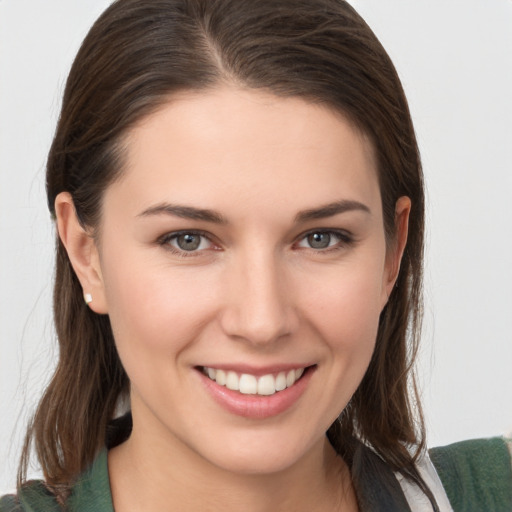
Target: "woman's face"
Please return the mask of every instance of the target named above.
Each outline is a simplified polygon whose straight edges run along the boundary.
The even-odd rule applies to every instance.
[[[284,99],[258,92],[228,88],[177,97],[132,130],[127,139],[127,158],[123,176],[107,189],[103,203],[98,266],[100,285],[94,292],[92,308],[109,314],[119,354],[130,380],[134,435],[238,473],[272,472],[289,467],[323,446],[326,430],[344,408],[365,374],[374,348],[379,316],[393,284],[398,254],[387,254],[377,173],[371,146],[347,121],[326,108],[300,99]]]

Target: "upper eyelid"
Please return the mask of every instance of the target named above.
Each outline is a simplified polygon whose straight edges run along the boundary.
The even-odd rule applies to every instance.
[[[310,229],[300,234],[296,237],[296,241],[301,240],[309,235],[316,233],[327,233],[336,235],[342,237],[353,239],[354,237],[353,233],[348,230],[344,229],[336,228],[313,228],[315,229]]]
[[[157,241],[161,242],[170,240],[184,234],[191,234],[205,237],[214,244],[213,235],[207,232],[202,230],[192,229],[183,229],[185,230],[180,230],[167,232],[157,238]]]
[[[338,239],[337,243],[325,248],[319,249],[311,247],[303,247],[299,246],[298,249],[309,250],[325,253],[345,247],[354,245],[357,241],[352,233],[343,229],[329,228],[331,229],[313,229],[305,232],[297,237],[293,245],[300,244],[310,235],[316,233],[325,233],[336,236]]]
[[[205,237],[209,242],[215,245],[221,245],[217,239],[212,233],[199,229],[181,229],[183,230],[172,231],[165,233],[157,238],[157,242],[162,244],[179,236],[185,234],[192,234]],[[332,234],[348,241],[354,241],[354,235],[349,231],[345,229],[335,228],[314,228],[303,232],[294,237],[293,244],[301,241],[308,236],[314,233],[327,233]]]
[[[165,250],[178,257],[183,258],[189,258],[200,257],[205,254],[205,251],[218,250],[218,243],[212,240],[212,236],[210,233],[200,230],[180,230],[168,232],[156,239],[156,244]],[[206,248],[188,251],[175,246],[171,242],[181,235],[185,235],[186,234],[190,234],[203,237],[208,240],[209,246]]]
[[[168,232],[156,239],[156,244],[172,252],[179,253],[189,256],[198,255],[206,250],[218,249],[219,244],[210,233],[199,230],[180,230]],[[175,246],[170,242],[177,239],[180,235],[184,235],[186,234],[190,234],[202,237],[208,241],[209,247],[197,250],[187,251]]]

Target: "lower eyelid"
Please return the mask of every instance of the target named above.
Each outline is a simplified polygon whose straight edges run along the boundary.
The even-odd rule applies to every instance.
[[[316,249],[312,247],[304,247],[317,251],[326,251],[330,249],[335,249],[339,245],[343,246],[345,245],[349,245],[355,242],[354,238],[350,233],[333,230],[323,229],[318,229],[307,232],[299,237],[297,243],[305,241],[307,237],[315,233],[328,234],[338,240],[336,243],[323,249]]]
[[[161,236],[157,240],[157,244],[176,254],[184,256],[195,256],[202,252],[216,247],[215,243],[208,234],[203,232],[190,230],[191,231],[181,230],[183,231],[171,232]],[[309,235],[316,233],[321,233],[328,234],[337,239],[334,244],[322,249],[317,249],[313,247],[301,246],[300,248],[310,249],[316,252],[326,252],[354,244],[356,240],[351,234],[334,230],[322,229],[312,230],[300,236],[294,246],[306,240]],[[180,248],[169,243],[184,234],[191,234],[202,238],[207,241],[208,247],[189,251]]]
[[[338,233],[336,235],[342,243],[349,244],[353,243],[355,241],[354,237],[345,233],[344,234]]]
[[[188,231],[185,230],[181,231],[168,233],[158,238],[157,241],[158,245],[165,246],[167,249],[177,253],[182,253],[186,255],[194,255],[195,253],[199,253],[210,248],[215,245],[209,236],[205,233],[197,231]],[[187,235],[188,234],[198,236],[207,241],[208,246],[207,248],[192,250],[194,251],[187,251],[171,244],[172,241],[183,235]]]

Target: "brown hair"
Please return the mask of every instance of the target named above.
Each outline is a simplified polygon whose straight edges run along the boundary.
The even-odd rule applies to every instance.
[[[93,230],[100,218],[103,193],[123,169],[122,139],[133,125],[168,101],[169,96],[179,90],[204,90],[222,83],[269,91],[279,96],[293,96],[324,104],[341,113],[372,140],[376,153],[387,241],[393,242],[395,230],[395,203],[400,196],[409,196],[412,202],[409,237],[398,279],[381,317],[374,355],[362,382],[338,421],[327,432],[334,447],[350,462],[354,449],[350,439],[358,439],[370,445],[391,467],[413,481],[435,502],[413,464],[426,441],[412,367],[417,348],[421,317],[424,204],[422,174],[418,150],[407,102],[394,66],[372,31],[348,3],[338,0],[116,0],[95,23],[80,48],[67,80],[61,114],[47,162],[48,206],[54,216],[54,200],[62,190],[71,193],[80,223]],[[129,382],[118,358],[108,317],[94,314],[83,303],[81,288],[62,244],[58,239],[54,300],[54,315],[60,350],[58,367],[39,405],[27,435],[19,477],[20,486],[23,481],[32,439],[48,485],[63,499],[77,475],[87,467],[105,443],[107,427],[114,417],[117,401],[127,393]]]

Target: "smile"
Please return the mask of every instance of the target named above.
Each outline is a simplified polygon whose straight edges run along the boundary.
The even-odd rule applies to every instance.
[[[217,384],[233,391],[238,391],[242,394],[253,395],[269,396],[291,387],[301,378],[304,373],[305,368],[299,368],[281,372],[274,374],[268,374],[260,376],[256,376],[248,373],[239,374],[233,371],[227,371],[220,369],[207,367],[203,367],[202,372]]]

